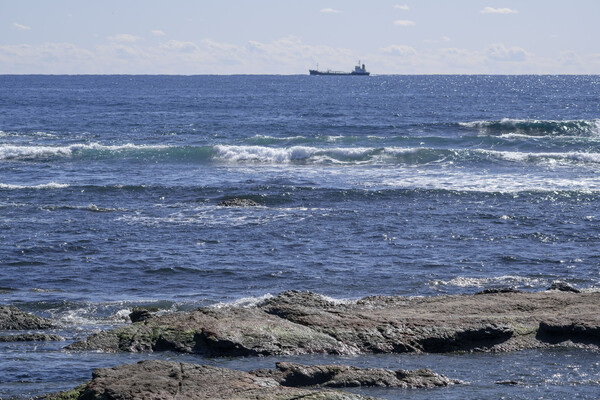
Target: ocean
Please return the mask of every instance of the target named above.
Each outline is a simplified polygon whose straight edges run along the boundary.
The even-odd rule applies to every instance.
[[[423,296],[474,293],[485,288],[509,286],[528,291],[543,290],[558,280],[592,292],[600,288],[600,76],[0,76],[0,302],[62,322],[61,334],[71,341],[126,322],[130,308],[142,305],[173,311],[227,303],[252,304],[288,289],[313,291],[337,299],[354,299],[369,295]],[[353,364],[394,368],[425,367],[471,383],[449,388],[410,392],[411,398],[597,398],[600,379],[600,358],[596,352],[584,350],[537,350],[510,354],[400,355],[324,358]],[[69,353],[58,343],[0,343],[0,398],[22,398],[73,387],[90,378],[92,369],[147,358],[168,358],[248,369],[272,365],[275,359],[213,359],[168,353],[132,354]],[[363,389],[362,393],[393,399],[406,397],[407,391]],[[255,200],[257,207],[222,207],[218,203],[236,197]],[[511,378],[525,383],[510,388],[492,382]],[[323,361],[324,356],[286,357],[301,362]]]

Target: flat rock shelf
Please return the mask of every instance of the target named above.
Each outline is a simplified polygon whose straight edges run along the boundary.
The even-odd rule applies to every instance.
[[[45,400],[73,400],[96,399],[114,400],[121,399],[142,400],[157,399],[186,399],[190,400],[211,399],[239,399],[288,400],[297,399],[328,400],[363,400],[376,398],[329,389],[346,387],[369,386],[408,388],[427,388],[440,387],[461,383],[425,369],[412,371],[400,370],[394,371],[374,368],[364,369],[342,365],[323,365],[307,366],[294,363],[277,363],[276,369],[263,369],[247,372],[212,366],[166,361],[142,361],[137,363],[102,369],[94,371],[92,380],[70,391],[45,396]]]
[[[97,350],[111,352],[173,351],[214,356],[290,355],[323,353],[331,354],[392,353],[421,352],[437,353],[452,352],[494,352],[551,347],[587,347],[598,348],[600,344],[600,293],[577,293],[552,290],[537,293],[515,292],[425,297],[399,297],[371,296],[355,301],[339,302],[311,292],[286,291],[253,307],[230,306],[218,308],[200,308],[196,310],[149,317],[145,320],[96,334],[67,346],[67,350]]]

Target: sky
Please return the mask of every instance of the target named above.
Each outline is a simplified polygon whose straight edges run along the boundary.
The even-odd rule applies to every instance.
[[[328,0],[176,0],[166,1],[144,0],[0,0],[0,74],[307,74],[309,68],[329,69],[350,71],[359,60],[374,74],[600,74],[600,0],[397,0]]]

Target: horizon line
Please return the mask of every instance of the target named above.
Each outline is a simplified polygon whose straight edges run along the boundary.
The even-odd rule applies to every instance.
[[[109,73],[105,74],[89,73],[0,73],[0,76],[175,76],[184,76],[188,77],[199,76],[288,76],[312,76],[309,74],[302,73],[292,74],[279,74],[245,73],[223,74],[181,74],[159,73]],[[371,73],[369,77],[386,76],[600,76],[600,73],[516,73],[512,74],[508,73],[426,73],[420,74],[404,73],[389,73],[377,74]],[[314,78],[317,79],[330,79],[329,77],[323,78]],[[361,79],[369,79],[368,75],[366,78],[361,76]]]

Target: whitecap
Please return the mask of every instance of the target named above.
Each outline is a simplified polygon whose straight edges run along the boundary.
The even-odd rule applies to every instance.
[[[53,182],[48,183],[35,185],[24,185],[6,184],[0,183],[0,189],[10,189],[14,190],[19,189],[58,189],[67,188],[71,186],[69,184]]]

